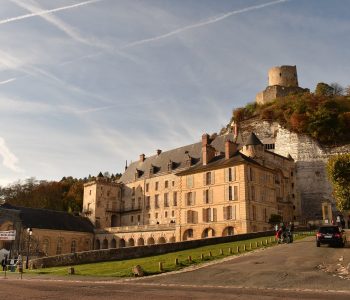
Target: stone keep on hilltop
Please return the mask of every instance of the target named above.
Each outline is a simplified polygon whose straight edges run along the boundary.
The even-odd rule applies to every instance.
[[[335,201],[332,195],[332,189],[327,176],[326,165],[329,157],[336,154],[347,153],[350,151],[350,145],[338,147],[323,146],[314,139],[307,135],[294,133],[282,127],[276,122],[269,122],[260,120],[257,116],[236,124],[232,121],[231,128],[235,127],[237,131],[240,140],[245,140],[251,131],[255,132],[258,137],[263,143],[267,149],[281,155],[286,156],[290,155],[296,161],[296,183],[301,203],[302,218],[305,220],[318,220],[322,219],[322,203],[330,203],[333,211],[333,216],[336,212]],[[269,86],[263,91],[257,94],[256,99],[257,104],[264,104],[270,102],[276,98],[286,96],[294,93],[309,92],[309,89],[299,88],[298,83],[296,66],[281,66],[271,68],[268,73],[269,79]]]

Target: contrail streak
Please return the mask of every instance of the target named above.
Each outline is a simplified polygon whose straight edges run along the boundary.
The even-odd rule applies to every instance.
[[[124,49],[129,48],[146,43],[160,40],[192,29],[197,28],[218,22],[229,17],[233,15],[244,13],[249,11],[256,10],[281,3],[289,1],[290,0],[278,0],[258,5],[252,6],[242,9],[229,12],[222,15],[216,16],[208,19],[201,22],[190,25],[176,29],[165,34],[150,38],[144,39],[138,41],[132,42],[121,47],[120,49]]]
[[[38,12],[32,13],[27,14],[15,17],[9,18],[2,20],[0,20],[0,25],[25,19],[37,16],[41,16],[47,14],[60,11],[78,7],[94,3],[102,1],[103,0],[88,0],[90,1],[86,1],[71,5],[57,8],[48,10],[43,10]]]
[[[6,84],[16,80],[16,78],[10,78],[12,79],[5,80],[0,82],[0,85]]]

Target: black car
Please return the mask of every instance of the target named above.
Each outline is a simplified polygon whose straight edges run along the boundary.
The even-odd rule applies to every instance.
[[[345,231],[340,229],[338,226],[330,225],[324,225],[319,227],[316,234],[316,245],[318,248],[322,244],[327,244],[337,246],[344,247],[346,242],[346,238]]]

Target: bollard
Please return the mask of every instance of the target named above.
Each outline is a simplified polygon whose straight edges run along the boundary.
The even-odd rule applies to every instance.
[[[212,257],[212,253],[213,252],[209,251],[209,257]]]
[[[240,253],[240,248],[241,247],[237,246],[237,253]]]
[[[220,249],[220,255],[223,255],[223,249]]]
[[[191,262],[192,262],[192,260],[191,256],[188,256],[188,261]]]
[[[179,263],[178,258],[175,258],[175,265],[177,266]]]
[[[204,255],[205,254],[201,253],[201,260],[204,260]]]
[[[159,271],[162,272],[163,270],[163,266],[162,262],[159,262]]]
[[[250,241],[249,247],[251,251],[252,249],[252,243]]]
[[[256,246],[255,248],[258,248],[258,242],[255,242]]]
[[[266,247],[268,244],[268,240],[266,238],[265,243]]]
[[[229,247],[229,254],[232,254],[232,249],[233,248]]]
[[[70,275],[74,275],[75,274],[75,270],[74,267],[69,267],[68,270],[68,274]]]
[[[247,251],[246,250],[246,245],[244,243],[243,248],[243,252]]]

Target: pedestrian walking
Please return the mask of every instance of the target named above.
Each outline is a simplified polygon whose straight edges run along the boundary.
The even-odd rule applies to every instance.
[[[21,273],[23,273],[23,262],[22,257],[20,254],[17,259],[17,263],[16,264],[18,268],[18,272]]]
[[[2,270],[5,271],[6,270],[7,260],[7,256],[5,255],[1,262]]]

